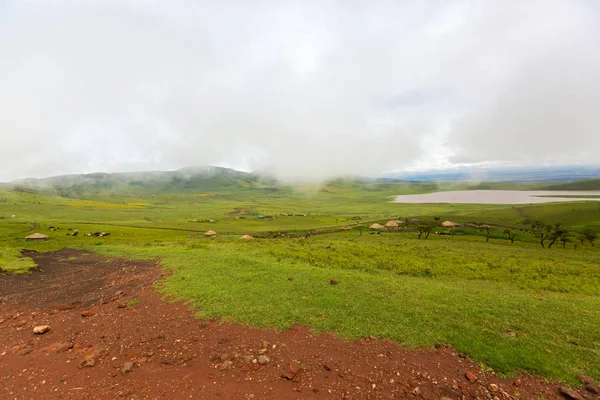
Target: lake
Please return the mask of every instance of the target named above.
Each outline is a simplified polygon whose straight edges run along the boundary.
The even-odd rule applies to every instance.
[[[460,203],[483,204],[530,204],[554,202],[577,201],[600,201],[600,191],[528,191],[506,190],[467,190],[465,191],[447,191],[424,194],[412,195],[401,195],[396,197],[394,202],[401,203]],[[549,197],[540,197],[543,196],[599,196],[599,198]]]

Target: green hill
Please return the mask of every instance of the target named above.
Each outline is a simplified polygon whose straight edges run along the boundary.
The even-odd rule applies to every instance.
[[[127,194],[136,195],[161,194],[175,193],[230,192],[242,189],[250,189],[264,191],[278,191],[274,180],[257,175],[226,168],[209,166],[207,167],[188,167],[173,171],[157,171],[122,173],[99,173],[68,175],[39,179],[25,179],[9,183],[4,186],[18,192],[51,195],[56,195],[64,197],[81,197],[89,195]]]
[[[590,179],[588,180],[581,180],[554,184],[546,186],[540,187],[540,189],[545,190],[600,190],[600,179]]]

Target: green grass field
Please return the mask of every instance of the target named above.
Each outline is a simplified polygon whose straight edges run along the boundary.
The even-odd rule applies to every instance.
[[[437,343],[450,343],[485,366],[508,376],[522,370],[575,384],[577,373],[600,377],[600,269],[600,251],[586,243],[577,247],[556,245],[551,249],[541,248],[532,234],[518,230],[539,219],[549,224],[560,222],[572,233],[581,232],[585,227],[600,228],[600,207],[597,201],[524,206],[390,203],[393,195],[430,192],[437,188],[429,184],[362,184],[337,181],[323,187],[275,188],[212,188],[212,192],[114,195],[95,193],[73,198],[0,190],[0,268],[13,272],[25,272],[34,265],[30,259],[18,257],[20,249],[53,250],[65,247],[92,249],[106,255],[136,258],[159,258],[172,274],[157,286],[167,296],[188,301],[201,318],[216,318],[253,325],[284,329],[298,322],[319,331],[333,331],[348,339],[373,336],[389,338],[409,347],[432,346]],[[446,220],[494,224],[489,243],[480,229],[457,229],[455,235],[432,235],[427,239],[418,239],[414,228],[402,228],[398,231],[372,234],[364,227],[375,221],[381,223],[391,219],[419,219],[433,224]],[[273,238],[277,234],[339,229],[344,224],[355,228],[349,231],[294,238],[287,237]],[[36,231],[49,235],[47,242],[26,242],[23,237]],[[509,227],[518,233],[512,245],[502,231]],[[87,237],[84,233],[97,231],[110,232],[108,237]],[[220,233],[215,239],[201,236],[208,228]],[[239,236],[248,233],[258,238],[252,241],[240,241]],[[78,237],[67,236],[68,228],[81,230]],[[329,285],[331,279],[338,281],[338,285]],[[49,226],[61,228],[50,232]]]

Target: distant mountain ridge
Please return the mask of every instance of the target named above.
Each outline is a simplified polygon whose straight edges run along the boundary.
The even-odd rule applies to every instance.
[[[419,172],[412,172],[389,174],[384,175],[384,179],[396,181],[429,182],[460,182],[464,181],[477,182],[499,182],[532,183],[545,182],[549,183],[558,182],[570,182],[580,180],[588,180],[600,178],[600,167],[572,166],[556,167],[518,168],[475,168]]]
[[[277,183],[272,179],[254,174],[221,167],[208,166],[200,167],[187,167],[172,171],[147,171],[120,173],[97,173],[64,175],[38,179],[31,178],[14,181],[3,185],[7,187],[22,191],[36,191],[50,194],[65,195],[79,192],[108,193],[129,193],[148,194],[157,193],[218,192],[242,189],[259,189],[264,190],[270,188]]]

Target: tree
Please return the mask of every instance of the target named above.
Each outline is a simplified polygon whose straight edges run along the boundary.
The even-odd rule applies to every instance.
[[[561,223],[556,223],[554,228],[552,229],[551,230],[548,236],[550,243],[548,244],[548,248],[551,248],[554,243],[559,239],[560,239],[568,233],[566,229],[562,228]]]
[[[570,237],[566,235],[564,235],[560,238],[563,248],[566,248],[566,244],[569,243],[573,242],[572,241]],[[576,250],[576,246],[575,244],[575,248]]]
[[[589,242],[592,247],[594,247],[594,243],[597,238],[597,234],[592,228],[588,227],[584,230],[583,234],[584,238]]]
[[[531,232],[536,236],[540,238],[540,244],[544,249],[545,245],[545,241],[549,236],[553,228],[549,225],[544,224],[542,221],[535,221],[532,225],[532,227]]]
[[[515,240],[516,233],[515,233],[509,229],[505,229],[507,230],[504,230],[504,234],[506,234],[508,238],[511,242],[512,243],[514,243],[514,238]]]
[[[417,228],[419,233],[418,236],[419,240],[424,233],[425,233],[425,239],[427,239],[428,238],[430,234],[432,229],[430,225],[421,225]]]
[[[490,226],[486,224],[480,224],[480,228],[483,228],[486,232],[486,242],[490,242],[489,241],[491,234],[491,226]]]

